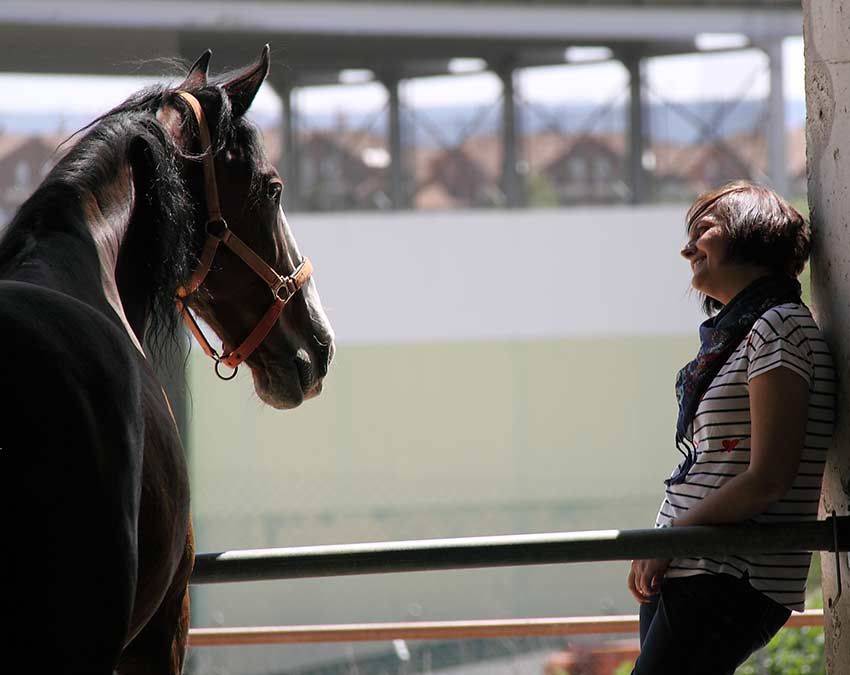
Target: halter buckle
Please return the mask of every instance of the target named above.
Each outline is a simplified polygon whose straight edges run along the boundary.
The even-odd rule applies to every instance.
[[[285,304],[288,303],[297,290],[291,277],[282,277],[278,282],[270,287],[273,296],[276,301],[280,301]]]

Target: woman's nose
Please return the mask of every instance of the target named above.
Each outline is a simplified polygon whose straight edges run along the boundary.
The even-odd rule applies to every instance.
[[[680,251],[680,254],[686,259],[692,256],[695,252],[695,247],[694,242],[689,241],[685,245]]]

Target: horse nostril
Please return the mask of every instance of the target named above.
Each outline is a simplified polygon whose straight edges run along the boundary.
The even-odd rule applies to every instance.
[[[334,346],[332,340],[325,344],[320,342],[314,337],[316,344],[314,348],[315,358],[315,368],[319,377],[324,377],[327,373],[334,354]]]

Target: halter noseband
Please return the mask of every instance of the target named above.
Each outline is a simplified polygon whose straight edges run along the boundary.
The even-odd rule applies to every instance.
[[[286,304],[311,276],[313,269],[311,262],[306,256],[291,275],[282,276],[230,230],[221,213],[209,130],[203,110],[197,98],[185,91],[177,93],[191,108],[198,122],[203,152],[202,156],[208,217],[206,225],[207,238],[199,260],[199,265],[186,284],[177,289],[176,305],[186,324],[206,354],[215,360],[215,373],[222,379],[228,380],[235,377],[239,364],[246,360],[264,340],[277,321]],[[220,244],[224,244],[254,271],[270,288],[274,301],[251,332],[239,346],[226,353],[218,354],[204,335],[188,307],[188,298],[200,288],[209,273],[215,256]],[[234,370],[229,376],[223,376],[219,370],[221,363]]]

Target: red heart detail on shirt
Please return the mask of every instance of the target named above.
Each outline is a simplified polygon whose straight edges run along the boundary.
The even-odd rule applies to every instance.
[[[723,448],[725,452],[730,452],[734,450],[739,443],[739,439],[727,439],[722,441]]]

